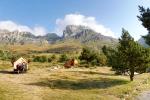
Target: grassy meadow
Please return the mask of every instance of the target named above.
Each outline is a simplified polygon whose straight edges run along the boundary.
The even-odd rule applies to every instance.
[[[131,82],[130,81],[128,76],[115,75],[115,72],[111,70],[111,67],[101,66],[85,68],[87,67],[78,67],[67,69],[63,68],[63,63],[57,61],[62,53],[46,52],[44,51],[57,50],[62,50],[61,45],[34,46],[32,45],[17,45],[11,46],[11,45],[0,47],[3,49],[10,51],[14,53],[18,53],[27,59],[31,59],[35,56],[43,56],[41,55],[47,56],[56,55],[56,60],[51,62],[31,62],[29,65],[29,70],[27,73],[17,74],[12,73],[13,68],[9,60],[0,60],[0,100],[113,100],[131,100],[135,98],[137,94],[145,90],[150,88],[150,74],[141,74],[135,76],[135,81]],[[81,47],[73,45],[73,43],[68,44],[64,44],[70,49],[64,50],[69,57],[76,57],[80,54]],[[74,48],[77,47],[79,48],[74,49],[75,52],[70,52],[73,51],[69,48]],[[54,68],[57,67],[57,69]]]

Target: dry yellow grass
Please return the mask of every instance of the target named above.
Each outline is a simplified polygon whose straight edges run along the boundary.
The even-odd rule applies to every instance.
[[[76,52],[77,51],[81,51],[82,47],[83,46],[79,43],[72,41],[68,41],[66,42],[62,42],[58,43],[60,42],[54,44],[50,44],[40,45],[36,44],[38,45],[33,44],[29,44],[21,45],[18,44],[17,46],[17,44],[13,45],[0,45],[0,50],[6,50],[17,53],[24,54],[38,52],[59,52],[57,53],[62,52],[62,53],[64,52],[68,52],[66,53],[74,51]]]
[[[6,62],[0,64],[0,70],[1,68],[0,75],[0,100],[13,100],[21,100],[74,100],[118,100],[126,98],[127,99],[133,99],[134,96],[142,90],[149,88],[150,82],[149,74],[144,74],[136,76],[136,80],[134,82],[130,82],[128,76],[118,76],[114,75],[114,72],[108,67],[89,68],[79,68],[65,69],[61,68],[56,70],[52,68],[53,66],[49,63],[31,63],[30,65],[30,69],[27,73],[23,74],[13,74],[9,72],[13,70],[10,66],[10,63],[6,61]]]

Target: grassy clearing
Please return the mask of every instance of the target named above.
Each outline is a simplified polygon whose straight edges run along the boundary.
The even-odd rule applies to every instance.
[[[134,82],[130,82],[128,76],[118,76],[114,75],[114,73],[109,67],[87,68],[80,68],[64,69],[62,68],[57,70],[53,69],[53,65],[49,63],[31,63],[30,65],[30,69],[28,73],[22,74],[16,75],[18,74],[11,74],[10,72],[12,69],[9,62],[6,61],[5,63],[1,63],[0,66],[1,71],[0,72],[0,100],[11,100],[13,97],[13,100],[67,100],[116,100],[125,99],[130,100],[143,90],[148,89],[150,88],[150,76],[149,74],[145,74],[137,75]]]

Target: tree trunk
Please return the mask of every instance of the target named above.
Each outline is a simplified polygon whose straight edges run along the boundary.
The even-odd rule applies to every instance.
[[[134,67],[131,67],[130,70],[130,81],[133,81],[134,77]]]

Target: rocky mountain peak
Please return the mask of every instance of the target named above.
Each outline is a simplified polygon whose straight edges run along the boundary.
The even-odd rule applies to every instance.
[[[94,41],[99,40],[104,41],[115,42],[118,40],[111,37],[102,35],[102,34],[96,32],[88,27],[79,25],[80,26],[76,25],[69,25],[67,26],[66,26],[65,30],[63,32],[63,38],[65,39],[72,38],[77,39],[81,42],[84,43],[82,42]]]
[[[85,33],[89,31],[94,31],[92,30],[88,27],[79,25],[69,25],[67,26],[66,26],[65,30],[63,32],[63,37],[65,38],[74,36],[78,34],[79,33],[85,32],[83,33]]]

